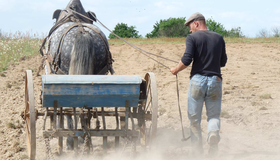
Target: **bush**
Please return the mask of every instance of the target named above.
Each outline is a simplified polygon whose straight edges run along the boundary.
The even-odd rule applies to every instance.
[[[257,37],[264,37],[262,38],[269,37],[270,36],[268,31],[265,29],[261,29],[257,35]]]
[[[137,31],[135,26],[132,26],[128,27],[128,25],[124,23],[120,23],[120,24],[118,23],[114,29],[113,32],[119,36],[123,38],[139,38],[142,36],[137,34],[140,32]],[[116,36],[111,33],[110,32],[109,38],[111,39],[113,39],[118,38]]]
[[[185,18],[171,18],[164,20],[160,20],[160,22],[156,22],[154,26],[152,27],[154,28],[152,32],[147,34],[146,37],[149,38],[168,37],[186,37],[189,33],[190,35],[190,31],[189,27],[184,26],[185,20],[186,22]],[[216,32],[220,34],[224,37],[244,37],[243,33],[241,32],[241,28],[239,27],[233,28],[230,30],[226,30],[222,24],[218,22],[217,22],[211,18],[206,20],[206,23],[208,30]]]
[[[220,23],[213,20],[212,17],[208,19],[207,18],[206,22],[208,30],[213,31],[220,34],[224,37],[226,37],[239,38],[244,37],[244,36],[241,30],[241,27],[231,28],[233,29],[227,30],[226,30],[224,26]]]
[[[232,28],[232,29],[227,31],[226,36],[226,37],[230,37],[237,38],[245,37],[242,32],[241,29],[241,27],[235,27],[237,28]]]
[[[227,35],[227,31],[226,30],[222,24],[213,20],[212,17],[208,19],[207,18],[206,23],[208,30],[216,32],[220,34],[224,37]]]
[[[270,29],[272,30],[268,30],[264,28],[260,30],[259,31],[256,36],[256,37],[263,38],[273,37],[278,38],[280,37],[280,28],[279,26],[275,26]]]
[[[280,27],[274,27],[270,30],[272,30],[272,36],[275,37],[280,37]]]
[[[154,26],[153,24],[153,26],[154,28],[152,32],[147,34],[146,35],[147,38],[153,38],[158,37],[159,28],[159,24],[157,21]],[[162,21],[161,19],[160,21]]]
[[[149,38],[166,37],[186,37],[190,32],[188,27],[184,26],[185,21],[186,21],[184,17],[182,18],[171,18],[164,20],[160,20],[160,22],[155,22],[157,23],[153,26],[154,28],[152,32],[147,34],[146,37]]]

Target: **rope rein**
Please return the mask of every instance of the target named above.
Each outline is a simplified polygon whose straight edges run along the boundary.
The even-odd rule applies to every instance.
[[[158,61],[150,56],[148,55],[152,55],[157,57],[160,58],[173,62],[178,63],[178,62],[161,56],[148,52],[130,43],[119,36],[112,31],[108,28],[101,22],[97,19],[95,15],[94,15],[90,12],[89,12],[96,20],[97,22],[111,33],[115,35],[117,37],[126,43],[130,46],[136,49],[141,51],[142,54],[148,57],[156,62],[160,64],[164,67],[170,70],[170,68],[162,63]],[[182,141],[187,141],[190,137],[189,135],[186,139],[185,135],[184,130],[182,117],[180,104],[179,91],[178,75],[176,75],[176,79],[177,97],[178,105],[180,118],[182,133]],[[73,12],[82,16],[90,20],[93,20],[77,12],[72,10]]]
[[[160,56],[146,51],[130,43],[116,34],[108,28],[101,22],[97,19],[95,15],[94,15],[90,12],[89,12],[96,20],[97,22],[111,33],[123,41],[130,46],[137,50],[138,50],[144,55],[161,65],[167,69],[170,70],[170,67],[169,67],[150,56],[151,55],[159,58],[164,59],[171,62],[178,63],[177,61],[172,60],[165,57]],[[189,139],[190,137],[185,138],[185,134],[184,132],[182,116],[181,111],[179,95],[179,88],[178,79],[178,75],[176,75],[176,80],[177,96],[178,104],[180,119],[181,123],[182,133],[183,138],[182,141],[185,141]],[[73,10],[71,10],[72,12],[77,14],[91,21],[95,21],[90,18]]]
[[[171,62],[178,63],[178,61],[172,60],[165,57],[160,56],[146,51],[130,43],[116,34],[108,28],[101,22],[96,18],[96,16],[91,13],[90,13],[96,20],[97,22],[111,33],[129,45],[134,48],[142,52],[142,54],[143,54],[148,57],[157,62],[166,68],[170,69],[169,67],[165,65],[151,57],[147,55],[147,54],[155,56],[159,58],[161,58]],[[71,10],[75,13],[80,15],[81,16],[82,16],[87,19],[93,21],[92,19],[87,17],[84,15],[77,12],[73,10]]]

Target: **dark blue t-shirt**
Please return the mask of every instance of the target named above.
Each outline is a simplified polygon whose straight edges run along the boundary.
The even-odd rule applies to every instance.
[[[212,31],[204,30],[206,31],[197,31],[193,33],[188,35],[186,39],[186,49],[184,54],[181,60],[183,64],[187,66],[191,64],[192,60],[193,61],[191,73],[191,77],[196,74],[198,74],[206,76],[215,76],[215,75],[221,78],[222,78],[220,68],[225,66],[225,65],[227,61],[227,57],[225,47],[225,43],[223,37],[219,34]]]

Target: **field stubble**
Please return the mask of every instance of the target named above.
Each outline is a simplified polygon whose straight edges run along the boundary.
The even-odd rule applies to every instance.
[[[248,160],[263,159],[277,159],[280,157],[279,152],[280,142],[279,138],[280,128],[279,110],[280,98],[280,86],[279,82],[280,76],[279,67],[280,55],[279,53],[280,47],[278,43],[270,43],[250,42],[242,43],[238,42],[234,43],[227,43],[228,64],[222,69],[223,79],[223,89],[221,137],[220,148],[218,159],[244,159]],[[139,159],[168,159],[176,157],[178,159],[185,159],[189,157],[190,147],[190,142],[181,142],[181,134],[178,109],[177,105],[175,77],[165,68],[144,56],[138,51],[126,45],[110,40],[110,47],[115,63],[113,64],[117,75],[139,75],[144,76],[146,72],[155,72],[157,81],[159,105],[158,132],[156,143],[155,152],[150,152],[143,154],[139,154]],[[35,74],[41,62],[41,58],[37,52],[40,42],[37,40],[27,40],[33,51],[27,52],[21,49],[23,55],[18,56],[18,60],[9,61],[5,71],[1,71],[0,82],[1,94],[0,101],[1,105],[0,116],[0,154],[0,159],[27,159],[27,155],[24,124],[19,114],[24,110],[24,71],[30,69],[34,71],[34,84],[37,104],[38,105],[41,86],[40,77],[36,77]],[[132,41],[135,45],[148,51],[171,59],[179,61],[185,49],[185,39],[174,39],[150,40],[150,42],[144,42],[144,40]],[[188,136],[187,103],[187,95],[190,67],[179,73],[179,82],[184,126]],[[37,132],[38,147],[37,151],[43,158],[45,155],[45,150],[42,135],[42,127],[38,123]],[[206,114],[204,108],[202,119],[202,126],[204,141],[205,157],[207,157],[207,151],[208,146],[205,139],[207,132]],[[6,44],[13,44],[21,46],[21,40],[11,39],[11,43],[4,40],[0,41]],[[168,66],[172,67],[177,64],[156,59],[161,61]],[[16,53],[9,48],[8,57]],[[19,59],[29,54],[30,58],[23,59],[18,63]],[[110,159],[118,156],[112,155],[102,159]]]

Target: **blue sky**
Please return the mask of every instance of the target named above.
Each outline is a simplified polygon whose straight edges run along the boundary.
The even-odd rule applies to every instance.
[[[110,29],[113,30],[117,23],[125,23],[129,26],[136,26],[136,30],[143,36],[152,31],[155,23],[161,19],[184,17],[188,18],[193,12],[201,12],[207,19],[212,17],[214,20],[223,24],[226,29],[230,29],[234,27],[240,27],[244,35],[250,37],[255,37],[261,29],[265,29],[269,31],[273,27],[280,27],[280,1],[272,0],[234,0],[229,1],[225,0],[202,0],[198,1],[182,0],[81,0],[82,3],[86,11],[94,11],[100,21]],[[26,32],[28,31],[33,33],[46,34],[54,23],[52,16],[54,10],[59,9],[64,9],[70,0],[4,0],[0,0],[0,29],[5,32],[11,32],[13,33],[17,31]],[[110,33],[100,26],[99,26],[104,33],[108,36]]]

